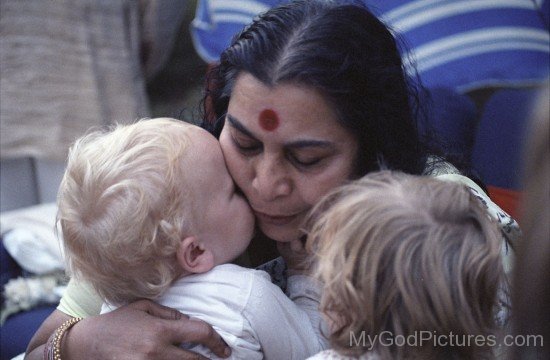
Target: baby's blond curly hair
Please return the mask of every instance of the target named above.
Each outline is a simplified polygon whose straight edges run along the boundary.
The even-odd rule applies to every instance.
[[[478,358],[491,355],[487,348],[465,347],[434,347],[429,344],[422,347],[383,346],[380,342],[370,344],[351,341],[359,339],[363,331],[365,337],[388,334],[405,336],[422,331],[461,335],[490,335],[494,328],[494,312],[497,299],[497,289],[504,276],[500,255],[501,233],[480,203],[464,185],[386,171],[370,174],[335,190],[315,207],[309,220],[310,229],[307,246],[316,254],[318,278],[325,284],[320,309],[330,320],[333,332],[328,336],[332,346],[340,352],[353,355],[364,354],[370,346],[382,359],[399,358]]]
[[[67,166],[58,194],[58,218],[62,231],[64,248],[70,273],[89,282],[104,299],[114,304],[123,304],[141,298],[156,298],[182,273],[176,259],[176,251],[181,237],[190,224],[192,202],[186,191],[186,171],[185,156],[189,141],[188,129],[191,125],[172,119],[160,118],[156,119],[144,119],[130,125],[117,125],[109,130],[92,132],[81,138],[70,149]]]

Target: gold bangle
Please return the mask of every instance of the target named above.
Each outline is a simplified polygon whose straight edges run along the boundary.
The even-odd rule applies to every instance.
[[[63,337],[70,328],[78,322],[84,318],[80,317],[72,317],[72,318],[64,322],[61,326],[56,329],[55,334],[53,340],[53,360],[61,360],[61,344]]]

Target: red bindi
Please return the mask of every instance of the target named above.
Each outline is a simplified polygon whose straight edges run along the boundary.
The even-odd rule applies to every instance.
[[[265,109],[260,113],[259,118],[259,123],[262,128],[267,131],[274,131],[279,125],[279,120],[277,114],[274,110],[269,109]]]

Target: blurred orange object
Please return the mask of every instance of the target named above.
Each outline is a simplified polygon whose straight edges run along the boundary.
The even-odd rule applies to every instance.
[[[513,218],[520,222],[518,217],[519,213],[518,208],[522,192],[520,191],[487,185],[487,189],[489,193],[491,200],[509,214]]]

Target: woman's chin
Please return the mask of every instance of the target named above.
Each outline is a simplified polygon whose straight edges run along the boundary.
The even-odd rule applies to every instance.
[[[271,226],[263,224],[259,224],[259,226],[263,234],[264,234],[271,239],[278,242],[289,242],[298,239],[303,236],[303,232],[302,232],[295,228],[291,228],[287,229],[275,226]]]

